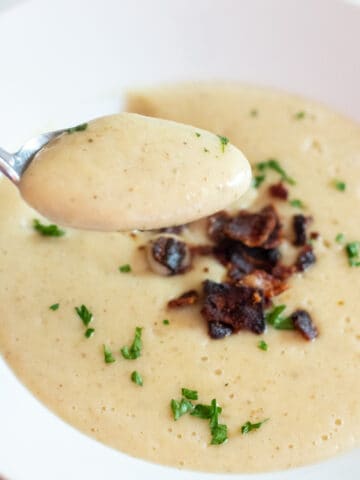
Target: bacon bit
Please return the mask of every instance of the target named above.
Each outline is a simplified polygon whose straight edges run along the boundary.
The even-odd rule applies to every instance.
[[[193,305],[198,302],[199,298],[199,293],[195,290],[191,290],[182,294],[178,297],[171,300],[167,303],[168,308],[181,308],[181,307]]]
[[[239,212],[237,216],[224,225],[224,232],[227,237],[233,240],[242,242],[244,244],[249,247],[261,247],[268,239],[278,223],[278,216],[273,206],[271,205],[265,207],[258,213],[250,213],[244,210]]]
[[[150,248],[148,257],[151,268],[158,274],[173,275],[183,273],[189,269],[191,261],[191,253],[186,243],[170,236],[160,236],[150,242]]]
[[[311,217],[305,217],[303,214],[293,215],[293,227],[295,235],[294,244],[296,246],[304,246],[307,242],[307,238],[306,231],[307,227],[312,220]]]
[[[313,231],[314,232],[310,232],[310,239],[315,240],[319,238],[320,234],[319,232]]]
[[[298,256],[295,265],[298,272],[301,272],[307,270],[310,266],[316,262],[316,257],[313,251],[313,249],[311,245],[305,245],[307,246],[303,247]]]
[[[224,228],[227,222],[231,220],[231,216],[225,211],[220,211],[209,217],[208,218],[207,229],[207,233],[210,239],[214,241],[214,242],[218,242],[224,238]]]
[[[280,280],[286,280],[297,271],[297,270],[296,266],[292,265],[286,265],[278,263],[274,268],[273,268],[271,274],[275,277]]]
[[[226,283],[218,283],[208,280],[203,283],[205,298],[201,312],[203,316],[209,323],[214,322],[226,325],[232,328],[233,334],[241,330],[246,329],[258,334],[262,333],[265,329],[264,308],[264,297],[262,291],[250,287],[236,286]]]
[[[254,270],[253,272],[242,277],[236,284],[238,286],[242,285],[243,286],[251,287],[263,291],[265,298],[269,299],[280,294],[288,288],[288,286],[285,282],[262,270]]]
[[[233,331],[232,327],[220,322],[213,321],[209,321],[208,324],[208,328],[210,337],[214,339],[220,339],[230,335],[234,332]]]
[[[288,190],[281,181],[279,183],[275,184],[269,186],[269,192],[270,196],[274,197],[281,200],[286,201],[288,198]]]
[[[314,324],[308,312],[304,310],[297,310],[291,314],[290,318],[292,319],[295,329],[299,331],[304,338],[308,340],[313,340],[318,336],[318,332],[317,328]]]
[[[272,249],[276,248],[280,245],[282,238],[282,226],[279,220],[278,221],[273,231],[265,242],[262,246],[262,248],[267,249]]]

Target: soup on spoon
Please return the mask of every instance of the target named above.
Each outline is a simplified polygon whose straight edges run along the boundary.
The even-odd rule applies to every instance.
[[[36,155],[21,179],[19,188],[24,199],[46,217],[62,225],[78,228],[107,231],[146,230],[187,223],[222,209],[238,199],[249,188],[251,177],[251,167],[241,151],[229,143],[228,139],[188,125],[129,113],[122,113],[99,118],[73,129],[53,140]]]

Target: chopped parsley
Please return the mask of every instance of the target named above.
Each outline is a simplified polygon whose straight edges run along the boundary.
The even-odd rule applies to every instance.
[[[164,319],[163,322],[164,325],[169,325],[170,323],[168,319]]]
[[[299,120],[304,119],[306,115],[305,111],[301,111],[297,112],[294,116],[295,119]]]
[[[105,363],[111,363],[115,362],[115,359],[110,349],[104,343],[103,347],[104,359]]]
[[[75,309],[78,315],[82,321],[85,327],[86,327],[89,325],[93,318],[93,315],[84,304],[79,307],[75,307]]]
[[[67,133],[70,134],[77,132],[86,130],[88,126],[88,123],[83,123],[73,127],[72,127],[66,130]]]
[[[140,386],[143,386],[143,381],[142,377],[139,372],[135,371],[133,371],[131,375],[131,380],[136,384]]]
[[[119,267],[119,271],[122,273],[128,273],[132,271],[130,264],[125,264]]]
[[[87,338],[89,338],[93,336],[95,332],[95,329],[93,328],[89,328],[85,331],[84,336]]]
[[[258,110],[254,108],[255,109],[250,110],[250,116],[253,117],[257,117],[258,115]]]
[[[288,183],[291,185],[295,185],[296,183],[295,181],[292,177],[288,176],[284,169],[283,169],[278,161],[279,160],[273,159],[271,158],[266,161],[258,163],[256,166],[259,171],[260,172],[264,173],[269,169],[274,171],[280,174],[281,178],[284,182]]]
[[[305,206],[303,202],[299,199],[293,199],[289,201],[289,204],[293,207],[301,209],[305,208]]]
[[[343,243],[345,239],[345,235],[342,233],[338,233],[335,238],[335,241],[338,243]]]
[[[121,348],[121,353],[124,358],[129,360],[133,360],[136,359],[141,356],[142,344],[141,336],[142,334],[142,328],[136,326],[135,330],[135,334],[133,342],[130,347],[124,346],[126,347]]]
[[[224,136],[218,135],[219,140],[220,138],[221,148],[223,153],[225,152],[225,148],[228,143],[229,143],[229,139],[228,138]]]
[[[209,405],[197,404],[194,409],[191,413],[191,415],[202,419],[210,419],[212,415],[212,409],[211,405]],[[219,411],[218,413],[221,413],[221,409],[222,408],[218,407]]]
[[[274,307],[271,311],[265,313],[265,318],[267,323],[271,325],[276,329],[283,330],[293,330],[294,328],[293,322],[291,318],[282,316],[283,311],[286,309],[286,305],[279,305]]]
[[[49,308],[50,310],[55,311],[59,309],[60,304],[58,303],[54,304],[52,304]]]
[[[194,409],[194,405],[188,400],[186,399],[182,399],[179,401],[172,399],[170,404],[174,419],[176,421],[182,416],[187,413],[191,413]]]
[[[64,235],[65,235],[65,231],[59,228],[57,225],[53,224],[45,225],[41,223],[38,219],[34,219],[33,222],[33,228],[42,235],[45,236],[60,237]]]
[[[195,390],[188,389],[183,387],[181,391],[183,396],[184,397],[189,400],[198,400],[198,392]]]
[[[260,428],[263,424],[269,420],[269,418],[268,418],[256,423],[252,423],[249,421],[248,421],[241,426],[241,432],[242,434],[246,434],[254,430],[256,430]]]
[[[346,244],[345,249],[348,257],[349,265],[352,267],[359,267],[360,265],[360,243],[359,241],[355,241]]]
[[[209,150],[208,149],[204,147],[204,151],[205,153],[209,153]]]
[[[334,187],[339,191],[343,191],[342,192],[346,190],[346,183],[340,180],[336,180],[336,178],[333,183]]]
[[[227,425],[218,423],[219,407],[215,398],[211,402],[211,408],[210,429],[212,438],[210,443],[213,445],[218,445],[223,443],[227,441],[228,437],[227,436]]]
[[[255,188],[259,188],[261,185],[265,180],[266,179],[266,175],[264,174],[262,175],[258,175],[252,178],[252,186]]]
[[[260,340],[258,343],[258,348],[264,351],[267,351],[268,349],[268,345],[264,340]]]
[[[199,132],[195,132],[195,135],[199,138],[201,135]]]

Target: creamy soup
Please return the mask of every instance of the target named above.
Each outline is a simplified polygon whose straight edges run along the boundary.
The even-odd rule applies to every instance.
[[[186,123],[224,135],[243,151],[252,164],[275,158],[297,184],[288,186],[289,201],[272,200],[284,222],[287,236],[290,216],[300,212],[313,216],[312,230],[320,235],[312,241],[317,261],[307,272],[294,274],[289,280],[290,288],[274,299],[275,304],[284,304],[288,313],[300,307],[310,312],[320,335],[310,343],[294,331],[281,331],[270,327],[260,336],[244,331],[219,340],[211,339],[197,305],[169,311],[166,306],[169,300],[192,288],[199,290],[204,279],[223,281],[225,268],[211,256],[197,257],[191,270],[181,275],[166,277],[151,272],[142,247],[152,237],[151,233],[104,233],[69,230],[59,238],[42,236],[31,227],[35,214],[25,203],[10,182],[2,181],[0,187],[0,266],[0,345],[3,356],[20,378],[41,401],[72,425],[102,442],[137,457],[181,468],[217,472],[251,472],[290,468],[321,460],[359,445],[360,439],[360,384],[358,377],[360,358],[359,292],[360,267],[350,266],[344,247],[345,243],[360,240],[358,209],[360,197],[360,127],[328,109],[303,99],[269,90],[233,85],[201,85],[158,89],[130,93],[128,108],[132,111]],[[208,422],[187,414],[175,422],[170,407],[171,399],[180,399],[182,387],[198,391],[199,402],[209,405],[214,398],[223,409],[218,421],[228,426],[228,442],[212,446]],[[278,181],[278,172],[266,171],[266,180],[243,200],[243,206],[255,210],[269,203],[268,186]],[[119,352],[122,347],[131,345],[136,327],[143,327],[141,356],[132,360],[125,359]],[[191,225],[180,235],[189,243],[206,243],[203,221]],[[75,309],[84,304],[93,315],[93,319],[86,327]],[[247,422],[256,423],[268,419],[261,427],[243,435],[240,427]],[[129,378],[135,370],[142,376],[143,387]],[[267,343],[268,350],[258,348],[260,339]],[[89,338],[84,335],[89,327],[95,330]],[[87,324],[86,311],[78,310]],[[104,343],[109,363],[104,361]]]
[[[27,202],[45,216],[64,225],[106,231],[159,228],[193,221],[227,206],[241,196],[249,188],[251,175],[250,166],[241,152],[229,143],[228,139],[190,126],[133,114],[124,113],[100,118],[75,128],[57,138],[38,153],[25,172],[20,183],[20,191]]]

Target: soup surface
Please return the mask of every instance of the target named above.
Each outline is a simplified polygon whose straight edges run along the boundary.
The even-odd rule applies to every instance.
[[[167,301],[192,288],[199,290],[204,279],[223,281],[225,268],[211,256],[196,257],[192,270],[182,275],[163,277],[150,271],[142,246],[152,237],[151,233],[107,233],[67,230],[64,236],[54,238],[43,236],[31,227],[35,213],[25,203],[10,182],[2,181],[0,187],[0,266],[0,346],[3,355],[15,372],[40,400],[69,423],[104,443],[135,456],[176,467],[216,472],[250,472],[289,468],[318,461],[360,444],[360,384],[358,377],[360,358],[359,292],[360,267],[350,267],[344,243],[360,240],[358,209],[360,198],[360,127],[328,109],[304,99],[264,89],[234,85],[194,85],[134,92],[129,95],[128,110],[191,124],[223,135],[242,150],[252,165],[274,157],[297,184],[288,186],[290,200],[302,200],[303,211],[296,207],[300,203],[271,199],[284,222],[285,234],[289,236],[291,216],[300,212],[313,217],[311,230],[320,233],[312,242],[317,261],[307,272],[294,274],[289,281],[290,288],[274,299],[276,304],[286,304],[288,313],[298,308],[309,310],[320,335],[310,343],[294,331],[281,331],[270,327],[260,336],[243,331],[220,340],[211,339],[197,305],[175,310],[167,310]],[[182,387],[198,390],[199,402],[209,404],[214,397],[222,408],[220,422],[228,426],[228,443],[211,446],[208,422],[187,414],[174,421],[170,407],[170,399],[180,399]],[[264,183],[242,200],[242,206],[255,210],[269,203],[268,186],[278,181],[278,173],[268,170]],[[120,348],[131,345],[136,327],[142,327],[142,350],[140,358],[128,361],[120,353]],[[203,221],[187,226],[181,235],[187,242],[206,243]],[[93,314],[93,321],[86,327],[74,309],[84,304]],[[243,435],[239,429],[248,421],[255,423],[269,418],[258,430]],[[103,344],[111,351],[115,363],[104,363]],[[130,376],[135,370],[142,376],[143,387],[131,381]],[[267,342],[267,351],[258,348],[259,339]],[[90,338],[83,336],[89,326],[95,330]]]
[[[201,218],[227,206],[239,198],[249,188],[251,175],[249,164],[241,152],[228,142],[227,138],[190,126],[129,113],[124,113],[99,118],[69,130],[51,142],[37,154],[21,178],[20,191],[27,202],[48,218],[61,224],[81,228],[105,231],[128,231],[136,228],[143,230],[185,223]]]

